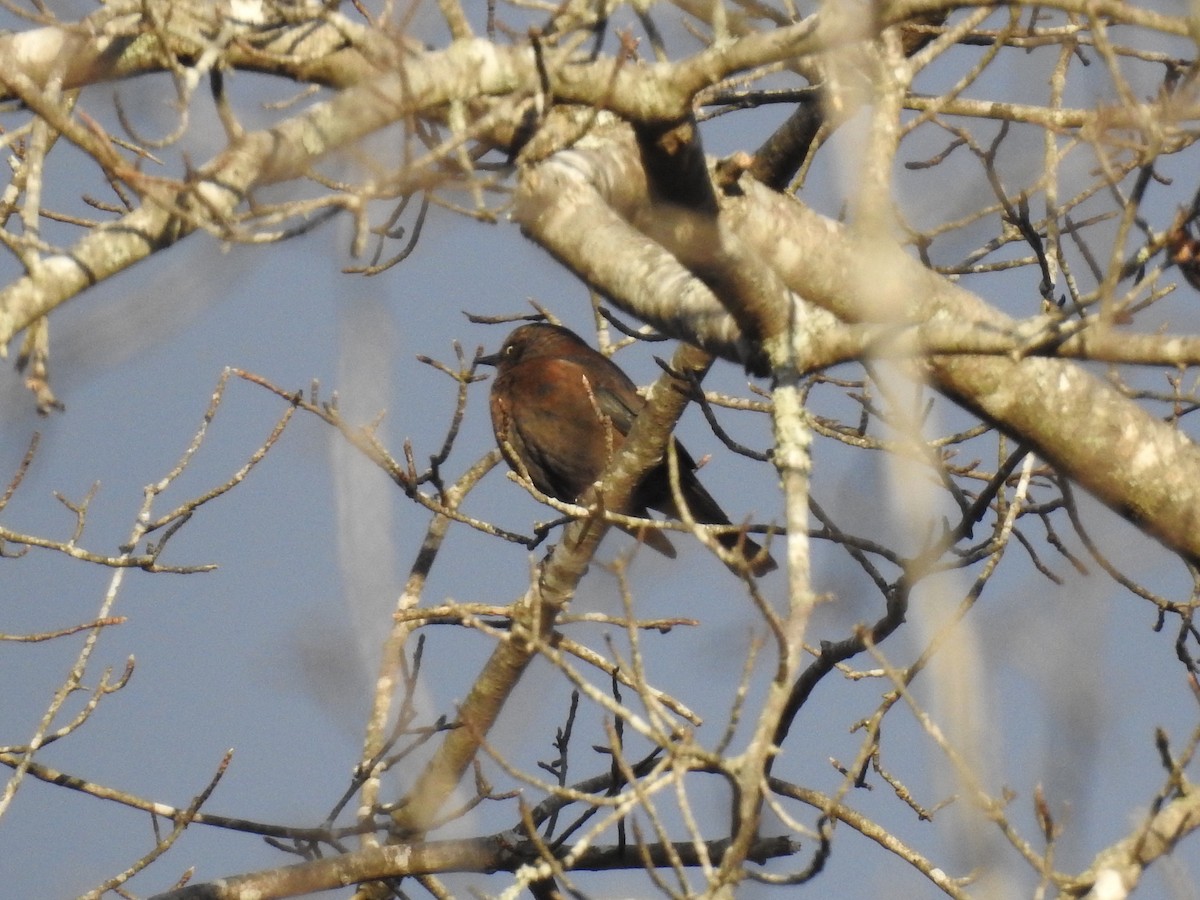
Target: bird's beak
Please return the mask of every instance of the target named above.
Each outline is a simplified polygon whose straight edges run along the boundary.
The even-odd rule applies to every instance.
[[[483,356],[477,357],[476,362],[477,365],[483,365],[497,367],[501,359],[501,354],[499,352]]]

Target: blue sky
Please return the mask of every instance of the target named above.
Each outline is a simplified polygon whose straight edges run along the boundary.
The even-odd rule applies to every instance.
[[[53,382],[67,412],[39,420],[15,373],[0,379],[0,475],[8,479],[36,431],[42,442],[29,475],[3,515],[6,526],[63,540],[75,522],[52,493],[77,501],[98,483],[80,546],[113,554],[129,532],[146,485],[167,473],[190,443],[225,366],[241,367],[296,391],[319,380],[323,397],[336,389],[346,415],[365,424],[386,410],[381,433],[396,455],[409,437],[420,461],[438,448],[455,400],[452,380],[415,361],[417,353],[452,361],[451,342],[495,348],[506,329],[469,324],[461,313],[520,313],[534,297],[584,334],[590,322],[586,290],[507,223],[487,227],[435,208],[413,258],[376,279],[343,275],[350,234],[343,222],[275,247],[223,246],[201,234],[66,304],[51,319]],[[165,558],[176,564],[218,563],[218,572],[187,576],[129,573],[114,612],[128,621],[104,632],[86,682],[136,659],[133,677],[75,734],[38,754],[47,765],[148,798],[186,806],[231,747],[234,761],[205,809],[269,822],[316,825],[342,793],[358,756],[380,644],[428,517],[329,429],[301,414],[245,483],[207,506],[175,537]],[[1154,633],[1154,610],[1095,572],[1084,578],[1055,558],[1063,588],[1039,578],[1016,546],[971,617],[970,645],[982,674],[971,724],[990,738],[991,790],[1014,787],[1013,818],[1034,838],[1030,791],[1041,782],[1067,830],[1056,864],[1071,871],[1129,830],[1163,780],[1152,738],[1159,725],[1181,746],[1197,714],[1167,633]],[[696,616],[703,626],[646,638],[653,680],[704,713],[714,741],[732,704],[746,646],[762,628],[724,568],[689,545],[676,563],[642,554],[633,563],[635,597],[641,614]],[[121,870],[153,845],[148,817],[28,779],[0,828],[0,882],[13,897],[71,897]],[[113,573],[47,551],[3,562],[2,631],[19,634],[66,626],[93,617]],[[860,741],[847,728],[873,710],[887,684],[829,680],[798,719],[779,774],[831,791],[839,781],[827,758],[850,762]],[[185,474],[155,506],[159,512],[224,480],[247,459],[286,407],[253,385],[232,380],[205,443]],[[902,536],[912,520],[888,498],[889,471],[877,457],[817,441],[815,495],[845,523],[881,540]],[[529,555],[520,547],[457,528],[434,569],[425,599],[510,603],[527,583]],[[79,650],[79,638],[42,644],[0,644],[0,744],[25,742]],[[200,881],[289,861],[256,839],[195,827],[133,887],[145,895],[165,888],[189,865]],[[694,455],[715,454],[702,477],[733,516],[779,517],[779,500],[770,469],[727,457],[693,409],[680,427]],[[548,666],[538,663],[509,705],[494,738],[528,765],[547,758],[568,697]],[[843,828],[819,896],[934,895],[927,882]],[[460,629],[431,630],[420,703],[428,719],[453,711],[489,650],[485,639]],[[880,609],[864,578],[828,547],[817,546],[815,586],[837,598],[817,611],[811,639],[836,638]],[[1097,539],[1138,577],[1178,600],[1191,591],[1183,568],[1131,527],[1084,499]],[[944,760],[899,709],[885,725],[888,766],[930,804],[947,797]],[[942,827],[920,826],[878,779],[848,800],[949,866],[979,856]],[[521,532],[551,515],[495,470],[467,506],[472,513]],[[448,470],[455,475],[492,446],[483,384],[477,384]],[[1178,877],[1195,888],[1200,870],[1187,848],[1148,874],[1143,896],[1166,896]],[[573,608],[619,612],[615,580],[595,565]],[[745,117],[762,131],[750,135],[713,123],[710,151],[755,147],[782,114]],[[841,202],[834,163],[815,170],[807,200],[833,212]],[[74,196],[90,173],[68,159],[53,171],[52,201]],[[574,755],[580,779],[607,766],[586,748],[603,739],[592,714]],[[654,378],[658,345],[625,351],[619,360],[640,383]],[[744,442],[765,448],[770,434],[762,418],[729,416],[726,422]],[[460,827],[482,833],[513,825],[510,812],[483,807]],[[918,682],[917,694],[936,709],[957,677],[949,670]],[[919,650],[916,625],[883,648],[894,662],[907,664]],[[1195,333],[1194,296],[1169,300],[1173,328]],[[710,821],[724,821],[724,790],[702,786],[696,796]],[[121,85],[151,121],[162,86]],[[746,393],[742,373],[718,362],[707,385]],[[641,882],[582,880],[598,896],[616,896]],[[199,98],[195,147],[205,159],[207,104]],[[472,875],[450,883],[495,890],[507,881]],[[932,590],[914,597],[914,622],[939,601]],[[772,602],[783,603],[783,580],[777,575],[765,585]],[[611,535],[601,558],[628,548],[624,536]],[[970,582],[946,578],[945,595],[958,596]],[[89,108],[105,104],[106,88],[88,93]],[[390,787],[398,794],[413,774],[402,769]],[[11,257],[3,256],[0,280],[17,274]],[[767,664],[761,660],[752,699],[760,696]],[[578,632],[602,647],[602,628]]]

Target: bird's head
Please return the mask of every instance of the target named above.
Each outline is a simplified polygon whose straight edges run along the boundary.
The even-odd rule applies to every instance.
[[[522,325],[511,332],[496,353],[479,357],[478,364],[494,366],[502,373],[523,361],[540,357],[563,357],[578,352],[580,348],[588,349],[586,343],[573,332],[564,327],[543,322],[537,322]]]

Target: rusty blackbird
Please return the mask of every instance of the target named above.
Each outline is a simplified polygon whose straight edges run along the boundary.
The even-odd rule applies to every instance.
[[[522,324],[509,334],[498,352],[478,360],[497,369],[490,393],[490,412],[497,441],[513,471],[525,471],[539,491],[565,502],[573,502],[603,474],[612,453],[619,448],[644,402],[633,383],[620,368],[565,327],[544,323]],[[694,520],[703,524],[730,525],[729,518],[697,479],[693,458],[676,443],[681,493]],[[650,508],[680,519],[670,486],[668,463],[664,460],[646,474],[623,513],[644,518]],[[777,568],[776,562],[746,535],[732,532],[716,536],[722,545],[740,555],[751,571],[760,576]],[[673,559],[676,552],[662,530],[644,529],[637,535],[653,548]]]

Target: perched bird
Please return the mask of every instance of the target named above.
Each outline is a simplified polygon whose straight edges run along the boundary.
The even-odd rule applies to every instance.
[[[498,370],[490,391],[490,410],[495,437],[511,468],[525,472],[539,491],[565,502],[574,502],[603,474],[612,453],[618,450],[644,403],[632,381],[616,365],[565,327],[535,322],[518,327],[507,336],[499,352],[477,360]],[[730,520],[696,477],[694,460],[676,443],[681,494],[694,520],[704,524],[729,525]],[[668,465],[665,459],[646,474],[623,513],[644,518],[651,508],[680,519],[671,491]],[[730,532],[716,537],[723,546],[741,554],[756,576],[777,569],[776,562],[746,535]],[[661,530],[644,529],[637,535],[653,548],[673,559],[676,551]]]

